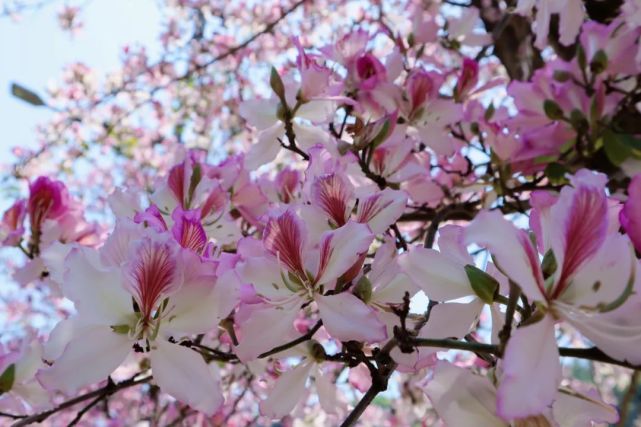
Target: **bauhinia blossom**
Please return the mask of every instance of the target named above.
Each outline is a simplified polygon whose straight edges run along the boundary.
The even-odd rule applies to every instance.
[[[525,232],[516,228],[497,212],[481,212],[466,230],[466,240],[486,247],[503,273],[519,286],[527,297],[537,305],[540,316],[515,330],[507,345],[497,397],[497,413],[505,420],[539,415],[554,401],[561,376],[561,369],[555,336],[554,323],[565,320],[612,358],[641,364],[638,347],[641,343],[641,323],[634,319],[623,321],[608,316],[607,312],[617,310],[632,290],[636,267],[636,261],[630,244],[626,237],[618,233],[617,215],[612,215],[604,189],[605,177],[582,169],[572,179],[573,186],[564,187],[559,195],[539,192],[533,199],[534,209],[530,217],[537,241],[536,247]],[[548,259],[548,268],[542,270],[538,248]],[[542,378],[539,372],[547,372]]]
[[[234,304],[233,297],[216,278],[216,264],[200,258],[179,246],[170,236],[125,221],[118,224],[114,232],[100,250],[85,248],[72,249],[65,262],[66,271],[62,285],[63,293],[74,302],[77,313],[72,318],[73,334],[61,355],[50,368],[41,369],[37,377],[47,389],[58,389],[71,393],[79,388],[106,378],[114,370],[135,350],[148,356],[154,378],[163,391],[199,410],[211,415],[221,406],[223,398],[217,381],[200,355],[176,343],[183,338],[211,330]]]

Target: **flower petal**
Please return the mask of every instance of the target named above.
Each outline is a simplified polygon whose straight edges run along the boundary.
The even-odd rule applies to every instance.
[[[474,294],[462,264],[457,259],[432,249],[415,246],[399,257],[398,262],[402,269],[431,300],[444,301],[469,296]]]
[[[622,307],[610,313],[600,313],[588,314],[566,305],[554,304],[562,317],[576,328],[580,333],[591,341],[601,350],[608,355],[619,360],[625,360],[636,365],[641,364],[641,353],[639,349],[641,345],[641,320],[638,313],[641,308],[641,302],[638,295],[633,295]]]
[[[641,252],[641,174],[637,174],[632,180],[629,185],[628,190],[629,197],[620,213],[619,217],[621,224],[632,241],[637,251]]]
[[[74,337],[67,345],[60,358],[56,360],[51,367],[40,370],[37,375],[38,380],[47,390],[61,390],[68,394],[74,393],[77,389],[105,379],[122,363],[131,351],[132,341],[127,335],[114,333],[108,326],[93,326],[74,331]]]
[[[313,363],[301,363],[293,369],[282,374],[278,379],[274,387],[269,393],[268,397],[259,403],[260,412],[262,415],[273,419],[279,419],[291,413],[305,393],[307,379],[313,366]]]
[[[336,385],[330,380],[330,374],[323,374],[318,366],[314,374],[314,379],[320,405],[325,412],[331,414],[336,414],[339,407],[339,402],[337,394],[338,392]]]
[[[379,342],[387,338],[386,327],[377,317],[374,311],[359,299],[353,295],[348,293],[341,293],[327,296],[316,295],[315,298],[325,328],[332,337],[341,341],[348,341],[353,340],[371,342]]]
[[[374,194],[360,201],[358,206],[357,215],[357,221],[363,223],[367,223],[374,234],[381,234],[401,216],[405,208],[407,201],[407,194],[403,191],[386,188],[382,191]]]
[[[99,260],[97,251],[87,248],[73,248],[67,258],[65,264],[66,271],[62,285],[63,294],[74,302],[76,309],[83,317],[87,321],[97,324],[115,325],[125,323],[128,315],[132,312],[131,296],[121,285],[121,275],[117,270],[103,268]]]
[[[484,211],[479,213],[465,231],[467,243],[475,243],[481,246],[485,246],[492,254],[498,267],[521,287],[523,291],[531,300],[538,301],[545,300],[542,274],[540,268],[538,254],[525,232],[516,228],[497,211]]]
[[[282,122],[279,121],[270,127],[263,130],[258,134],[258,140],[253,144],[250,147],[245,158],[245,166],[250,170],[254,170],[261,166],[271,162],[276,158],[281,148],[278,138],[282,136],[285,130]]]
[[[505,421],[539,415],[547,409],[555,399],[561,379],[561,368],[555,335],[554,321],[551,316],[545,316],[541,321],[515,330],[507,344],[503,362],[503,373],[498,390],[497,399],[497,412]]]
[[[160,339],[154,342],[150,357],[152,372],[155,380],[162,391],[169,394],[178,400],[189,405],[193,408],[211,416],[220,408],[224,401],[221,389],[205,362],[199,354],[187,348]]]
[[[558,395],[553,407],[553,413],[554,419],[561,427],[581,427],[593,425],[593,423],[607,423],[611,425],[620,420],[616,408],[601,401],[595,391],[595,396],[589,396],[578,394],[572,394],[561,391]]]
[[[316,276],[316,283],[323,284],[328,284],[337,279],[346,272],[360,259],[362,255],[367,253],[373,237],[372,233],[367,225],[350,221],[345,225],[335,230],[323,234],[320,245],[320,258],[318,272]]]
[[[494,387],[486,377],[474,374],[470,371],[447,362],[442,361],[437,363],[433,376],[425,388],[425,392],[431,401],[434,408],[441,419],[449,426],[463,426],[472,425],[480,427],[508,427],[508,423],[502,421],[495,415],[496,393]]]
[[[235,348],[235,352],[239,359],[244,362],[255,359],[261,354],[296,337],[296,332],[293,325],[299,311],[297,307],[276,307],[265,305],[260,305],[251,307],[245,306],[250,312],[246,321],[242,322],[239,326],[239,345]]]

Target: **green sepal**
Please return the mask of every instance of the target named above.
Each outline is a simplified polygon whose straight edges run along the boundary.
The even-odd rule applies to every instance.
[[[473,265],[469,264],[464,267],[464,268],[471,286],[477,296],[483,301],[488,304],[492,304],[494,301],[495,295],[499,287],[498,281],[492,276]]]

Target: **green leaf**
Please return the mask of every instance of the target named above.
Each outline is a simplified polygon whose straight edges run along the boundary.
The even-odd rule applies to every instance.
[[[15,364],[10,364],[4,371],[0,377],[0,394],[10,391],[14,383],[15,379]]]
[[[603,139],[605,154],[613,165],[619,166],[628,158],[632,155],[632,149],[624,142],[625,140],[624,135],[618,134],[610,130],[606,130],[603,135]]]
[[[479,298],[486,303],[490,304],[493,303],[495,294],[498,289],[499,285],[498,281],[492,276],[473,265],[469,264],[464,267],[471,286],[474,291]]]
[[[26,88],[21,85],[16,83],[12,83],[11,88],[11,94],[17,98],[30,104],[34,106],[44,106],[45,104],[41,97],[31,90]]]

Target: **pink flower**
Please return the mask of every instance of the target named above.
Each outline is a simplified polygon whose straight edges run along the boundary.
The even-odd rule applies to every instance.
[[[620,213],[619,219],[622,226],[633,243],[637,251],[641,252],[641,174],[633,177],[628,188],[628,199]]]
[[[477,62],[470,58],[466,57],[463,62],[460,75],[457,82],[454,92],[455,98],[460,101],[475,87],[478,81],[479,66]]]
[[[333,293],[342,277],[356,265],[360,266],[372,240],[373,236],[368,226],[351,221],[337,229],[323,233],[319,242],[311,242],[302,220],[289,208],[280,215],[270,218],[263,233],[262,248],[254,244],[246,246],[245,261],[238,266],[238,274],[243,281],[253,284],[257,293],[265,302],[248,308],[247,319],[239,324],[241,339],[236,351],[241,360],[250,360],[273,347],[285,337],[293,335],[293,323],[301,305],[307,302],[315,302],[325,328],[332,337],[341,341],[360,340],[372,342],[386,338],[385,327],[378,320],[373,311],[351,293],[345,292]],[[266,324],[272,325],[267,334],[263,328]]]
[[[641,342],[641,324],[633,319],[623,320],[611,316],[628,297],[634,280],[636,262],[628,240],[618,232],[609,210],[605,189],[605,176],[581,170],[572,179],[573,187],[564,187],[558,197],[534,197],[531,221],[542,253],[550,253],[554,256],[557,267],[550,277],[544,277],[538,252],[525,232],[517,229],[497,212],[481,212],[466,230],[466,240],[487,247],[501,271],[519,286],[530,300],[538,303],[544,317],[539,322],[519,328],[514,332],[506,347],[502,376],[498,392],[498,414],[505,420],[538,415],[553,402],[561,377],[561,369],[554,331],[555,322],[561,319],[569,323],[611,357],[636,363],[641,363],[637,349]]]
[[[40,370],[37,378],[48,389],[60,389],[68,393],[104,378],[117,368],[134,348],[148,353],[154,378],[162,390],[197,409],[211,415],[219,408],[223,401],[219,386],[201,356],[189,349],[173,343],[183,337],[208,332],[233,309],[237,299],[230,280],[216,281],[216,264],[202,259],[180,247],[170,236],[124,221],[117,224],[116,229],[102,249],[74,248],[65,260],[66,272],[62,286],[63,294],[74,302],[77,313],[71,320],[73,332],[69,341],[51,367]]]
[[[45,220],[58,218],[65,214],[70,208],[70,199],[65,186],[62,182],[52,180],[42,175],[29,185],[30,193],[27,205],[27,210],[32,230],[32,232],[37,233],[41,231],[42,224]]]
[[[26,200],[17,200],[3,215],[2,220],[0,223],[0,240],[3,245],[12,246],[19,243],[25,231],[23,223],[26,215]]]

